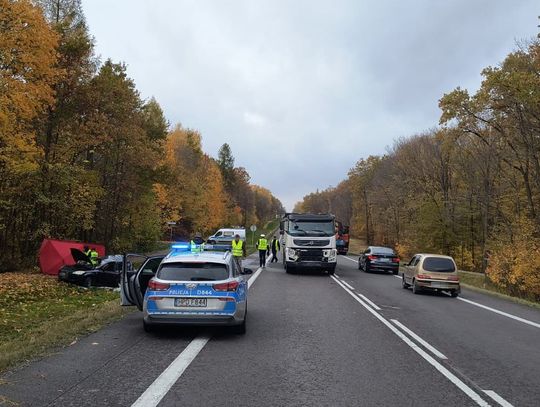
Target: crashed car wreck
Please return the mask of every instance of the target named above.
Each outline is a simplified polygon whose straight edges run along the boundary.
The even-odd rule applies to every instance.
[[[120,281],[120,276],[122,268],[122,256],[118,255],[112,255],[102,259],[100,264],[96,267],[93,266],[88,256],[80,250],[72,248],[71,253],[75,264],[71,265],[67,265],[61,268],[58,275],[58,280],[89,288],[92,287],[107,287],[118,288]]]

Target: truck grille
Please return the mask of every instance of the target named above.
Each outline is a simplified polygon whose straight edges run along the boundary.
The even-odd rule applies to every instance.
[[[293,242],[295,246],[302,247],[317,247],[328,246],[330,243],[330,239],[320,240],[296,239],[294,239]]]
[[[322,249],[298,249],[297,252],[299,252],[299,260],[302,261],[323,261],[323,253]]]

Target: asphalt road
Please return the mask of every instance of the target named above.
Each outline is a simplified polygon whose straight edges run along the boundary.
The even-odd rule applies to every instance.
[[[474,406],[479,405],[540,406],[540,310],[519,305],[502,299],[465,290],[458,300],[442,294],[413,295],[411,291],[402,289],[400,280],[392,275],[360,273],[354,256],[340,256],[335,278],[315,273],[304,275],[286,275],[279,262],[252,276],[249,298],[248,333],[238,337],[219,329],[168,329],[147,335],[142,329],[141,315],[137,312],[47,357],[0,376],[0,402],[36,406],[129,406],[135,405],[186,406]]]

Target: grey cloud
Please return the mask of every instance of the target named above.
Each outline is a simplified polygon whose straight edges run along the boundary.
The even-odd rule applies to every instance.
[[[425,130],[438,123],[437,99],[458,85],[475,89],[480,84],[480,69],[497,63],[514,48],[515,39],[535,36],[537,8],[536,1],[489,0],[421,1],[222,1],[183,1],[83,0],[83,5],[100,54],[128,63],[130,74],[145,97],[156,96],[170,121],[201,130],[206,150],[215,155],[223,141],[231,145],[238,165],[246,166],[255,182],[271,189],[290,208],[306,193],[338,183],[359,158],[380,153],[397,138]]]

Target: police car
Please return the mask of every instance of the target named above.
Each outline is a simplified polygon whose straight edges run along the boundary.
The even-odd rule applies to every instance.
[[[207,325],[230,326],[232,330],[239,334],[246,333],[248,287],[246,275],[253,272],[249,269],[240,270],[234,261],[230,251],[216,251],[211,248],[185,243],[172,245],[172,250],[168,255],[147,257],[136,271],[129,272],[127,265],[132,262],[131,257],[141,255],[125,255],[121,281],[121,305],[136,305],[143,313],[143,325],[146,332],[158,325]]]

